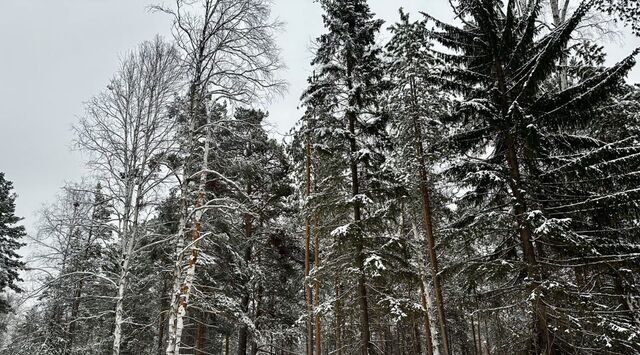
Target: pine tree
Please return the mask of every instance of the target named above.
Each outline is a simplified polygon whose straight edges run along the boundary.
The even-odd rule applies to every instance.
[[[5,292],[10,289],[15,292],[20,292],[21,290],[17,283],[21,281],[19,272],[24,269],[25,265],[20,259],[20,255],[16,253],[23,244],[19,240],[26,235],[24,226],[17,225],[21,219],[15,215],[15,203],[16,195],[13,191],[13,186],[12,182],[5,179],[4,173],[0,172],[0,292]],[[10,310],[10,306],[4,298],[0,297],[0,313],[6,313]]]

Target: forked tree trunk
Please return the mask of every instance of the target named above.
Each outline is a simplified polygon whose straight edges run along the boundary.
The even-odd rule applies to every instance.
[[[198,211],[195,216],[194,225],[191,236],[190,256],[184,278],[179,289],[179,295],[177,298],[177,304],[173,329],[175,334],[172,338],[167,350],[167,355],[178,355],[181,347],[182,335],[184,328],[184,320],[186,316],[194,280],[196,267],[199,254],[199,242],[202,230],[201,218],[203,213],[202,209],[204,197],[204,190],[199,193],[195,207]]]

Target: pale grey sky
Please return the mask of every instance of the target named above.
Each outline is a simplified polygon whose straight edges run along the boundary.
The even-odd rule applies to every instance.
[[[170,37],[170,21],[164,14],[148,13],[147,7],[154,0],[1,0],[0,23],[0,40],[2,54],[0,58],[0,170],[13,182],[18,195],[17,214],[24,217],[29,232],[33,232],[35,214],[42,204],[52,200],[66,181],[78,181],[85,173],[81,155],[70,150],[73,137],[71,126],[83,112],[83,102],[102,90],[118,66],[121,55],[158,33]],[[278,132],[285,134],[302,113],[296,109],[299,97],[310,73],[311,41],[323,31],[319,5],[311,0],[274,0],[273,14],[285,22],[285,30],[278,36],[284,61],[289,68],[281,74],[290,84],[289,93],[269,106],[270,119]],[[386,22],[385,28],[398,18],[398,8],[402,6],[417,19],[419,10],[430,12],[445,20],[450,18],[448,0],[370,0],[371,9]],[[640,45],[640,39],[626,36],[626,42],[609,45],[612,60],[616,60]],[[635,70],[632,76],[635,82],[640,77],[640,70]]]

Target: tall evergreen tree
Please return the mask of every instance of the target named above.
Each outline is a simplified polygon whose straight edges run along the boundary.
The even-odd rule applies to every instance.
[[[25,266],[16,251],[22,246],[20,239],[26,235],[24,226],[17,225],[22,218],[15,216],[15,203],[16,195],[13,191],[13,186],[12,182],[5,179],[4,173],[0,172],[0,293],[6,292],[9,289],[19,293],[21,290],[17,283],[22,281],[19,275],[20,271],[24,269]],[[0,297],[0,313],[7,313],[10,309],[9,303],[4,297]]]
[[[347,255],[353,260],[351,277],[355,277],[359,318],[360,352],[366,354],[376,352],[371,336],[372,316],[370,293],[365,267],[371,261],[369,253],[377,244],[372,232],[390,207],[376,205],[384,200],[389,187],[388,181],[389,171],[384,168],[385,152],[389,145],[385,130],[386,120],[378,104],[382,75],[380,58],[381,49],[374,43],[383,21],[375,19],[366,1],[362,0],[320,1],[324,12],[323,19],[327,32],[318,38],[318,48],[312,64],[318,68],[317,75],[304,96],[308,105],[318,106],[321,112],[315,120],[313,141],[325,151],[321,156],[320,169],[330,172],[331,176],[320,176],[317,193],[324,194],[331,198],[332,215],[341,210],[342,216],[341,225],[330,234],[336,238],[343,255]],[[351,209],[351,216],[345,213]]]
[[[437,221],[435,216],[434,191],[431,181],[434,175],[430,168],[434,161],[435,146],[440,145],[444,130],[440,120],[448,108],[447,98],[435,85],[439,64],[431,51],[432,45],[425,35],[426,31],[425,21],[410,22],[409,15],[400,10],[400,22],[390,28],[393,36],[387,45],[387,73],[389,80],[388,110],[391,117],[397,164],[397,174],[402,176],[409,191],[419,191],[418,196],[411,196],[421,202],[420,212],[426,245],[424,255],[428,255],[434,292],[438,330],[441,340],[431,333],[429,317],[427,309],[425,332],[428,339],[427,348],[442,346],[442,353],[450,354],[442,280],[438,263],[436,240]],[[429,297],[430,292],[426,292],[423,297]],[[414,161],[410,165],[406,161]],[[423,284],[423,290],[428,291]],[[413,184],[417,179],[417,186]]]
[[[577,84],[563,90],[543,90],[543,84],[554,70],[571,35],[592,6],[592,1],[583,2],[565,22],[542,36],[536,23],[540,10],[540,2],[534,0],[524,16],[517,16],[512,0],[505,6],[494,0],[467,0],[459,2],[458,13],[466,24],[464,28],[449,25],[428,17],[439,28],[430,35],[452,52],[438,54],[445,62],[457,64],[440,77],[441,85],[462,94],[463,99],[451,117],[455,133],[450,140],[462,159],[450,169],[452,176],[469,190],[459,202],[464,209],[459,231],[472,235],[479,255],[470,264],[479,287],[478,291],[485,300],[498,300],[503,310],[521,309],[524,313],[501,314],[511,325],[520,322],[523,336],[511,339],[512,351],[552,354],[582,347],[628,349],[627,329],[600,336],[593,334],[594,321],[607,329],[620,325],[612,304],[604,310],[583,308],[580,301],[591,293],[579,285],[568,255],[582,258],[586,265],[597,264],[614,257],[625,257],[595,247],[600,228],[594,228],[593,219],[587,211],[607,211],[617,205],[635,209],[636,191],[623,186],[617,191],[606,185],[605,191],[590,188],[585,185],[610,180],[620,171],[634,172],[636,168],[625,163],[638,149],[635,143],[606,140],[596,137],[588,127],[607,115],[600,109],[611,101],[611,94],[621,90],[624,77],[635,63],[634,54],[611,68],[604,68],[584,78]],[[509,280],[510,287],[495,283],[497,277]]]

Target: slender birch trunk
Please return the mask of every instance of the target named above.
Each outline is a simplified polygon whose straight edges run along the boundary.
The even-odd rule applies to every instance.
[[[128,240],[124,247],[126,251],[123,256],[120,273],[117,284],[118,288],[116,299],[115,314],[115,322],[113,335],[114,341],[113,339],[112,355],[119,355],[122,339],[122,325],[124,322],[124,300],[125,292],[129,270],[130,257],[129,256],[133,250],[133,240]]]
[[[569,3],[569,0],[564,0],[564,3],[562,9],[560,9],[558,0],[550,0],[549,2],[551,9],[552,17],[554,26],[557,27],[561,25],[566,19],[566,16]],[[568,63],[567,56],[563,55],[560,59],[559,63],[560,65],[559,72],[558,72],[560,79],[560,85],[559,89],[564,90],[568,88]]]
[[[125,176],[126,180],[126,192],[124,212],[120,227],[121,239],[121,266],[117,284],[118,289],[116,297],[115,313],[113,337],[112,355],[119,355],[122,338],[122,325],[124,321],[124,302],[125,290],[127,282],[130,256],[133,250],[133,242],[131,234],[130,216],[131,212],[131,202],[133,199],[133,187],[131,187],[131,176]]]
[[[195,279],[195,271],[198,259],[199,251],[199,245],[202,229],[202,219],[204,212],[204,205],[206,184],[207,180],[208,158],[210,147],[210,138],[208,133],[205,136],[204,148],[197,199],[194,208],[193,228],[191,232],[191,242],[188,247],[190,250],[190,256],[184,278],[178,289],[179,289],[175,314],[170,315],[174,323],[170,323],[170,334],[169,343],[167,349],[167,355],[179,355],[182,334],[184,327],[184,319],[186,314],[192,287]],[[206,130],[209,133],[209,118],[207,115]],[[179,267],[181,269],[181,263],[179,259]]]
[[[122,272],[118,281],[118,289],[116,301],[115,314],[115,325],[113,335],[114,340],[112,354],[115,355],[120,355],[121,336],[122,332],[123,314],[124,310],[123,307],[123,303],[125,287],[125,276]]]
[[[178,301],[180,296],[180,291],[184,246],[184,236],[186,232],[186,220],[187,216],[186,195],[186,183],[183,183],[183,192],[182,205],[183,211],[181,215],[177,236],[176,248],[175,252],[176,260],[174,267],[173,283],[169,313],[168,322],[168,327],[167,331],[168,335],[166,353],[172,355],[176,338],[176,317],[178,305]]]

